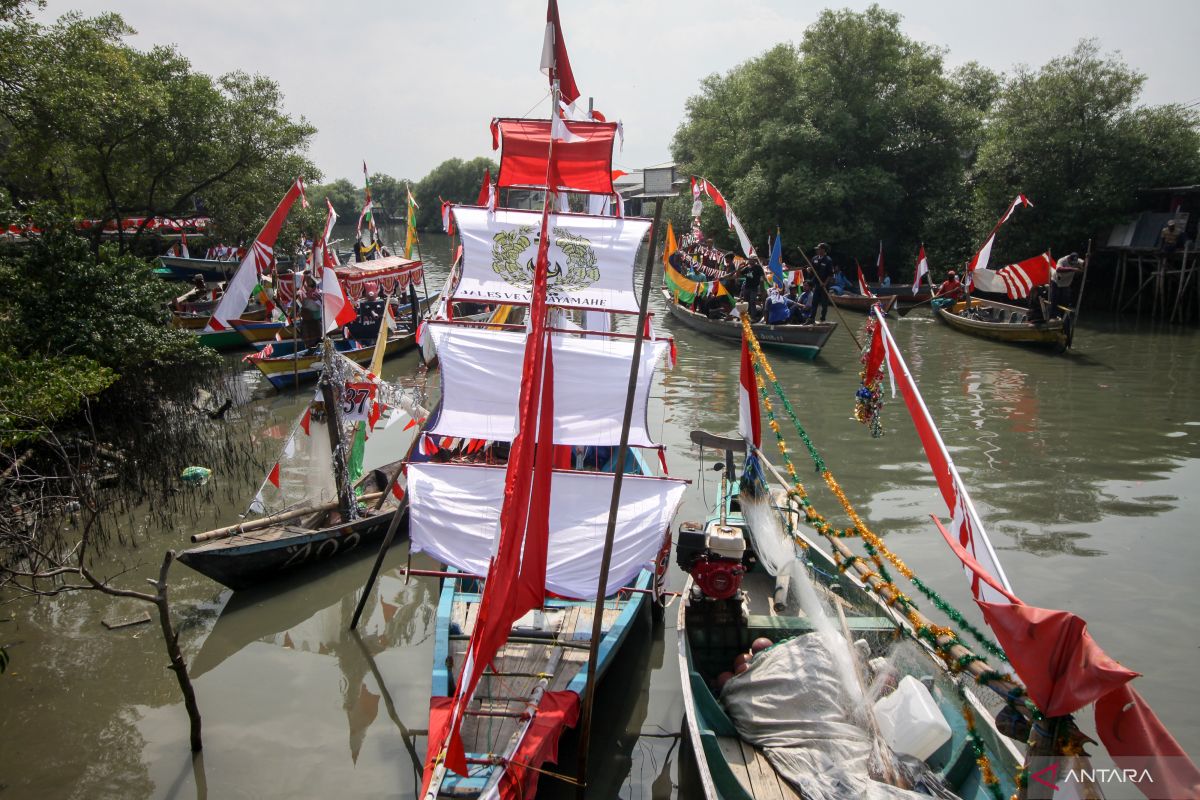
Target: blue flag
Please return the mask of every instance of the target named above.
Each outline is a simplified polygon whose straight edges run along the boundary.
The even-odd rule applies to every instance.
[[[776,286],[781,290],[785,288],[787,284],[783,271],[783,267],[781,249],[781,238],[778,234],[774,239],[771,250],[769,262],[769,268],[774,280]]]

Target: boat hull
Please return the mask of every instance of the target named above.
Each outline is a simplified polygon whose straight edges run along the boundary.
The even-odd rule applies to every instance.
[[[832,336],[838,323],[827,322],[802,325],[773,325],[758,323],[752,325],[755,334],[761,344],[809,360],[814,359]],[[711,336],[729,341],[740,342],[742,335],[741,324],[734,320],[712,320],[673,301],[668,291],[662,290],[670,316],[692,329]]]
[[[238,268],[240,263],[236,260],[223,261],[212,259],[197,259],[163,255],[158,258],[159,266],[154,272],[164,279],[174,281],[189,281],[199,274],[208,282],[218,282],[228,280]]]
[[[838,295],[830,293],[831,299],[834,305],[842,309],[868,314],[873,306],[878,303],[883,310],[885,315],[889,314],[898,301],[897,295],[891,295],[875,297],[868,297],[863,295],[849,294]]]
[[[972,298],[969,302],[971,309],[979,314],[980,318],[960,316],[968,307],[968,301],[960,301],[950,306],[938,306],[934,311],[942,321],[954,329],[967,334],[987,339],[1021,345],[1059,349],[1065,349],[1068,343],[1068,333],[1063,319],[1034,323],[1027,321],[1028,309],[1003,303]]]
[[[393,507],[348,524],[312,530],[303,530],[289,526],[279,526],[202,544],[179,554],[178,559],[189,567],[236,591],[281,578],[305,567],[328,561],[380,541],[397,510]],[[400,533],[407,533],[406,522],[402,521]]]
[[[694,599],[694,583],[689,576],[678,613],[678,661],[685,716],[685,734],[692,744],[705,800],[752,800],[762,796],[797,798],[801,795],[777,773],[760,750],[742,740],[709,681],[716,671],[712,651],[724,649],[744,653],[753,639],[764,635],[776,643],[815,630],[808,618],[780,616],[771,608],[773,579],[757,566],[746,577],[747,600],[717,601]],[[842,573],[829,555],[809,540],[805,552],[815,583],[835,581],[852,635],[882,642],[899,635],[899,629],[905,626],[906,638],[917,640],[910,627],[852,577]],[[961,715],[961,701],[955,691],[939,692],[938,704],[953,729],[952,739],[933,756],[930,766],[964,800],[988,800],[992,796],[979,779]],[[1021,765],[1021,753],[991,724],[991,714],[969,690],[965,694],[996,772],[1001,778],[1004,797],[1016,790],[1010,781]],[[943,682],[950,681],[927,646],[919,643],[930,673]],[[739,528],[746,524],[738,512],[729,509],[725,523]],[[693,604],[713,604],[717,611],[694,612]],[[731,604],[722,617],[718,603]],[[777,505],[787,502],[779,495]]]

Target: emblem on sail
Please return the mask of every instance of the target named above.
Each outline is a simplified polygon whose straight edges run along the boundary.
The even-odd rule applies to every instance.
[[[650,225],[650,220],[551,214],[549,229],[553,238],[549,251],[548,301],[565,307],[634,313],[638,311],[633,278],[636,255]],[[528,303],[539,241],[540,213],[502,208],[492,213],[480,208],[455,207],[455,218],[463,243],[462,276],[454,290],[453,299],[484,303],[504,303],[520,305]]]
[[[549,255],[548,286],[551,291],[569,291],[589,287],[600,279],[598,260],[592,244],[585,236],[555,226]],[[492,258],[492,269],[509,283],[527,289],[532,288],[533,272],[540,238],[536,226],[522,225],[510,230],[500,231],[493,235]]]

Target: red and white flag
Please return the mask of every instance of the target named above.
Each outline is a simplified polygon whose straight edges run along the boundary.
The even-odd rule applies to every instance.
[[[961,545],[1006,592],[1011,593],[1012,589],[947,449],[895,341],[882,316],[875,310],[875,316],[884,335],[884,345],[888,366],[894,384],[898,384],[946,506],[953,519],[951,528]],[[967,568],[967,573],[975,599],[996,603],[1011,602],[1007,597]]]
[[[304,209],[308,205],[304,193],[303,177],[298,177],[276,208],[244,256],[234,277],[229,281],[219,303],[210,318],[206,331],[220,331],[229,329],[229,320],[240,317],[247,306],[252,292],[259,281],[259,276],[265,272],[269,272],[273,261],[273,248],[283,223],[296,199],[300,198]]]
[[[857,275],[859,292],[865,297],[875,297],[876,295],[870,291],[869,287],[866,282],[860,264],[856,261]]]
[[[1013,201],[968,265],[967,272],[964,283],[968,291],[973,288],[973,274],[976,269],[986,269],[990,261],[990,256],[994,243],[995,237],[1000,227],[1007,222],[1019,207],[1034,207],[1024,194],[1019,194]]]
[[[580,92],[575,82],[564,39],[556,0],[548,0],[547,21],[540,63],[540,70],[549,77],[551,81],[558,80],[561,100],[566,103],[573,103],[580,97]]]
[[[920,247],[914,280],[912,286],[912,293],[916,294],[919,290],[922,278],[929,273],[929,264],[922,244]]]
[[[452,211],[453,204],[449,201],[444,200],[439,196],[441,203],[441,213],[444,232],[448,235],[453,236],[455,232]]]
[[[322,296],[322,305],[325,324],[324,329],[326,333],[346,325],[356,319],[356,312],[337,277],[335,268],[328,266],[322,266],[320,288]]]
[[[738,431],[746,441],[756,448],[761,447],[761,425],[758,388],[749,345],[743,334],[739,388],[739,420]]]
[[[1020,299],[1028,297],[1031,289],[1035,287],[1048,284],[1054,263],[1048,251],[1038,256],[1001,268],[997,273],[1004,283],[1006,293],[1010,299]]]

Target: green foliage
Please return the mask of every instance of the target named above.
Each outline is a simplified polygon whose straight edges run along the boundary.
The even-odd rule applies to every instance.
[[[687,103],[687,118],[676,134],[672,152],[685,169],[712,179],[729,196],[753,241],[761,246],[778,225],[785,245],[800,245],[809,251],[817,241],[831,241],[841,257],[872,258],[882,237],[891,251],[915,252],[933,215],[945,213],[947,197],[962,178],[964,145],[969,141],[972,119],[960,106],[954,82],[944,74],[940,52],[901,34],[899,16],[873,5],[863,12],[824,11],[798,45],[780,44],[722,76],[710,75]],[[702,221],[706,231],[724,230],[718,213],[710,208]]]
[[[1136,106],[1145,78],[1114,55],[1104,56],[1094,41],[1081,41],[1070,54],[1052,60],[1038,70],[1019,67],[1000,93],[977,164],[978,179],[973,198],[977,229],[989,229],[1018,192],[1024,192],[1036,205],[1009,224],[997,242],[997,257],[1003,260],[1025,258],[1049,247],[1056,254],[1085,249],[1087,240],[1138,209],[1137,190],[1157,186],[1200,183],[1200,116],[1178,106],[1140,107]]]
[[[199,346],[194,335],[169,327],[165,304],[174,290],[154,275],[151,264],[106,246],[98,256],[91,251],[87,241],[56,227],[28,246],[0,255],[0,366],[9,382],[0,397],[12,418],[3,421],[0,439],[16,429],[38,429],[72,413],[84,399],[111,387],[133,398],[161,400],[194,384],[195,378],[218,365],[218,355]]]
[[[133,32],[116,13],[89,18],[70,13],[51,25],[41,25],[25,14],[0,18],[0,163],[0,181],[19,205],[48,200],[67,217],[110,219],[126,216],[185,216],[200,211],[213,216],[217,235],[233,240],[253,237],[295,175],[320,178],[303,153],[315,129],[302,119],[295,121],[283,112],[280,88],[268,78],[235,72],[216,79],[193,71],[189,62],[172,47],[156,47],[142,53],[123,42]],[[137,243],[130,243],[120,238],[122,252]]]
[[[415,199],[420,207],[417,214],[417,227],[421,230],[441,230],[441,200],[459,203],[474,203],[478,196],[485,171],[490,170],[494,180],[498,170],[498,163],[486,157],[478,157],[469,161],[453,158],[441,163],[415,185],[413,191]]]
[[[357,186],[345,178],[341,178],[331,183],[311,186],[308,192],[309,197],[312,204],[321,208],[323,215],[325,208],[324,202],[327,198],[332,204],[339,219],[345,222],[355,220],[360,212],[364,201],[363,187]]]
[[[78,412],[87,398],[93,397],[111,386],[118,378],[113,371],[88,358],[80,356],[59,356],[47,357],[36,355],[22,359],[10,351],[0,351],[0,446],[9,447],[24,441],[34,439],[48,431],[54,423]]]

